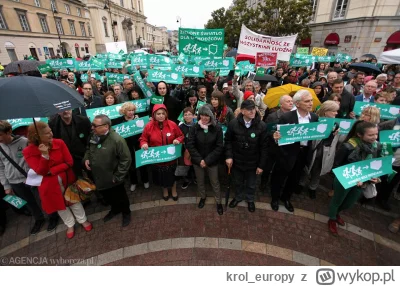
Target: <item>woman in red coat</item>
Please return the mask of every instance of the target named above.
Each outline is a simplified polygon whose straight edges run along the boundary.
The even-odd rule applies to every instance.
[[[154,105],[152,114],[153,120],[146,125],[140,138],[140,147],[146,151],[149,147],[154,147],[173,144],[176,145],[184,142],[184,136],[177,124],[170,120],[168,120],[168,113],[165,104],[157,104]],[[171,188],[172,196],[173,200],[177,201],[178,197],[176,189],[175,173],[176,167],[176,161],[172,161],[170,162],[162,163],[153,165],[152,177],[155,184],[161,186],[163,189],[163,198],[166,202],[169,198],[168,188]]]
[[[43,122],[36,122],[37,130],[33,124],[28,127],[28,135],[29,145],[23,151],[23,155],[30,168],[39,175],[43,176],[41,184],[38,188],[43,210],[48,214],[50,214],[57,211],[59,215],[67,226],[67,237],[71,239],[74,235],[75,218],[80,223],[81,223],[86,231],[92,230],[92,224],[87,219],[82,204],[79,202],[67,207],[64,200],[63,194],[67,186],[75,182],[76,178],[72,169],[73,163],[72,157],[65,143],[59,139],[53,139],[53,135],[51,130],[47,124]]]

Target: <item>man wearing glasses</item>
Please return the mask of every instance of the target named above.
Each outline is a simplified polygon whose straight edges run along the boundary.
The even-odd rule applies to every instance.
[[[131,218],[131,214],[129,206],[129,200],[124,187],[124,180],[132,163],[131,155],[125,140],[111,128],[111,120],[105,115],[97,115],[92,122],[92,129],[93,133],[90,138],[89,143],[83,160],[86,170],[91,171],[97,189],[103,196],[106,202],[111,206],[111,211],[103,218],[104,222],[110,221],[116,214],[122,213],[122,227],[129,225]]]
[[[101,97],[93,94],[93,89],[91,84],[89,83],[84,83],[83,86],[84,99],[84,103],[85,109],[88,109],[102,107],[103,105],[103,103]]]
[[[132,89],[134,85],[132,79],[124,79],[123,84],[123,91],[117,96],[119,103],[122,103],[130,100],[128,94],[128,92]]]

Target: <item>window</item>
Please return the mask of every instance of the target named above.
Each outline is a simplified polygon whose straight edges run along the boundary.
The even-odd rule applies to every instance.
[[[87,27],[89,36],[91,37],[92,36],[91,27],[89,23],[87,23]]]
[[[23,31],[30,31],[30,28],[27,17],[26,16],[26,11],[18,10],[17,13],[21,26]]]
[[[104,16],[103,19],[102,17],[103,23],[105,34],[106,37],[109,37],[107,26],[107,20]]]
[[[121,7],[124,7],[124,0],[120,0],[120,3]]]
[[[315,21],[315,20],[317,5],[318,0],[311,0],[312,12],[311,21]]]
[[[71,33],[71,35],[74,35],[75,37],[76,33],[74,23],[74,21],[70,20],[68,20]]]
[[[81,9],[79,8],[77,8],[77,15],[80,17],[82,17],[81,13]]]
[[[63,29],[62,22],[61,18],[55,18],[56,26],[58,33],[63,35],[64,33]]]
[[[88,36],[86,34],[85,26],[85,23],[81,22],[80,23],[80,27],[82,36],[84,37]]]
[[[57,7],[55,1],[56,0],[51,0],[50,2],[52,11],[57,11]]]
[[[64,4],[65,6],[66,14],[70,15],[71,14],[70,10],[70,6],[66,4]]]
[[[41,5],[40,0],[34,0],[35,6],[37,7],[41,7]]]
[[[336,4],[334,12],[333,19],[336,20],[344,19],[346,12],[348,4],[348,0],[336,0]]]
[[[0,5],[0,29],[7,29],[7,26],[4,18],[2,12],[2,8]]]
[[[46,18],[46,15],[38,15],[40,24],[41,24],[42,29],[43,33],[49,33],[49,30]]]

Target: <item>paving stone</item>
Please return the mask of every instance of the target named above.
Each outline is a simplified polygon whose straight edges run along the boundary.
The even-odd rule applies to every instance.
[[[171,199],[167,201],[166,201],[162,199],[163,200],[159,200],[159,205],[162,206],[166,206],[177,205],[177,202],[172,200],[173,199]]]
[[[276,257],[290,261],[293,261],[293,251],[289,249],[283,248],[276,246],[267,244],[267,255],[269,255],[275,257]]]
[[[218,247],[221,249],[241,250],[242,248],[241,244],[241,240],[236,239],[232,239],[220,238],[218,240]]]
[[[149,242],[148,245],[149,252],[153,252],[167,250],[171,249],[171,239],[164,239],[166,240],[161,240]]]
[[[157,207],[161,204],[160,203],[157,199],[157,201],[153,201],[143,202],[141,204],[141,209],[144,209]]]
[[[186,238],[175,238],[171,240],[171,249],[175,249],[190,248],[194,248],[195,244],[195,238],[193,237],[190,237]]]
[[[295,251],[293,251],[293,261],[294,261],[303,265],[310,266],[319,266],[320,264],[319,259],[315,257],[307,255],[306,254]]]
[[[123,248],[122,248],[102,254],[98,255],[97,260],[97,265],[104,265],[112,262],[117,261],[123,258]]]
[[[394,250],[398,252],[400,252],[400,244],[388,239],[381,236],[377,234],[374,234],[374,238],[375,242],[376,242],[389,248]]]
[[[262,254],[266,254],[267,252],[267,246],[265,243],[261,243],[250,241],[242,240],[242,250],[244,251],[257,253]]]
[[[178,201],[177,200],[177,204],[195,204],[196,202],[196,197],[180,197]]]
[[[29,237],[26,238],[21,240],[6,247],[0,250],[0,257],[2,257],[14,252],[20,249],[29,245]]]
[[[195,240],[195,248],[218,248],[218,238],[202,237],[196,237]]]
[[[123,250],[123,257],[126,258],[134,256],[141,255],[145,254],[149,252],[149,247],[148,243],[144,243],[142,244],[134,245],[126,247]]]
[[[315,214],[315,220],[323,223],[327,224],[327,223],[329,219],[329,217],[327,216],[316,213]]]
[[[295,208],[294,211],[294,215],[297,216],[298,216],[311,219],[315,219],[315,216],[313,212],[311,212]]]
[[[346,229],[351,232],[361,236],[365,238],[373,241],[374,239],[374,234],[371,232],[354,225],[348,223],[347,225],[346,223],[347,228]]]
[[[272,210],[272,209],[269,203],[257,202],[255,202],[256,209],[268,210],[268,211]]]

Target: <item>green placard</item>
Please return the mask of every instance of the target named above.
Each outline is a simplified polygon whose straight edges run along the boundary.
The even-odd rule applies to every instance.
[[[52,72],[53,71],[52,67],[48,64],[46,64],[38,66],[38,69],[41,74],[45,74],[49,72]]]
[[[311,60],[307,58],[303,59],[299,58],[296,58],[292,56],[290,58],[289,66],[294,67],[301,67],[308,66],[312,64],[313,63],[309,61]]]
[[[124,66],[125,62],[120,60],[109,59],[106,63],[105,66],[107,68],[111,68],[122,69]]]
[[[317,122],[312,123],[298,124],[278,125],[281,136],[281,139],[278,140],[279,145],[290,144],[296,142],[312,140],[319,140],[324,139],[328,137],[332,131],[333,123],[331,122],[323,123]]]
[[[103,107],[90,109],[86,110],[87,116],[92,122],[94,118],[94,117],[101,114],[107,115],[110,119],[114,119],[122,116],[119,112],[123,103],[122,103],[114,105],[105,107]],[[137,113],[145,111],[148,109],[147,104],[147,99],[141,99],[143,100],[138,100],[130,101],[138,107],[139,104],[140,106],[140,110],[143,110],[141,111],[136,111]]]
[[[148,59],[147,55],[141,54],[133,54],[130,56],[131,66],[133,67],[140,66],[141,69],[148,69],[149,67]]]
[[[106,72],[106,76],[108,81],[109,81],[109,84],[111,84],[110,81],[115,82],[121,83],[125,80],[123,79],[129,79],[130,77],[130,75],[126,74],[122,74],[112,73]]]
[[[400,147],[400,130],[385,130],[379,132],[379,142],[384,143],[390,143],[392,147]]]
[[[356,121],[355,119],[347,119],[333,118],[319,117],[319,122],[328,122],[333,125],[334,123],[338,123],[339,127],[339,134],[344,135],[348,134],[350,131],[353,125]]]
[[[234,58],[230,57],[228,58],[220,59],[216,59],[208,60],[203,63],[204,65],[204,70],[209,71],[220,69],[221,70],[233,70],[234,68]]]
[[[27,202],[21,198],[18,197],[14,195],[7,195],[2,199],[18,209],[22,208]]]
[[[108,57],[107,57],[110,61],[110,59],[113,60],[124,60],[126,59],[126,55],[122,54],[120,54],[108,53]]]
[[[148,75],[147,80],[154,82],[165,81],[166,83],[175,84],[182,84],[183,82],[182,73],[178,73],[166,71],[150,70],[148,70]]]
[[[351,56],[345,53],[338,53],[336,56],[336,60],[339,60],[341,62],[350,62],[352,60]]]
[[[309,52],[309,48],[307,47],[297,47],[297,54],[303,54],[307,55]]]
[[[75,67],[75,59],[53,59],[49,60],[46,60],[46,63],[50,65],[52,68],[57,70],[60,69],[66,69],[64,68],[74,69]]]
[[[231,70],[219,70],[219,76],[228,76],[230,71]]]
[[[139,71],[137,71],[136,73],[135,71],[134,77],[133,77],[136,83],[141,89],[146,97],[150,97],[154,96],[154,92],[148,87],[142,78]]]
[[[139,113],[143,112],[148,111],[148,110],[150,106],[150,99],[144,98],[146,99],[142,99],[130,101],[136,106],[136,110],[135,113]]]
[[[164,97],[162,96],[153,95],[151,98],[151,103],[154,104],[162,104],[164,101]]]
[[[383,119],[393,119],[397,118],[400,112],[400,106],[396,105],[381,104],[356,101],[355,104],[353,112],[358,116],[362,115],[361,114],[363,109],[371,106],[380,109],[380,118]]]
[[[152,64],[154,67],[169,67],[172,63],[171,59],[169,57],[160,55],[149,54],[147,55],[148,59],[148,63],[151,67]]]
[[[31,124],[33,123],[33,119],[31,118],[21,118],[17,119],[10,119],[6,120],[11,124],[12,128],[12,130],[14,130],[19,127],[32,125]],[[48,123],[48,118],[44,117],[42,118],[34,118],[37,122],[39,121],[43,122]]]
[[[256,72],[256,76],[261,76],[265,74],[265,68],[259,67],[258,67]]]
[[[186,77],[195,77],[204,78],[204,70],[203,66],[199,65],[194,65],[182,64],[180,65],[176,65],[172,66],[172,70],[171,71],[179,74],[179,73],[184,75]]]
[[[76,61],[75,65],[75,69],[78,71],[98,70],[102,70],[105,68],[104,65],[102,66],[97,65],[91,61]],[[96,63],[100,63],[100,61],[95,61]]]
[[[144,117],[133,120],[116,125],[113,126],[114,130],[122,137],[125,138],[133,136],[142,133],[145,126],[149,121],[149,116],[145,116],[147,117]]]
[[[101,59],[107,59],[108,58],[108,54],[98,53],[97,55],[96,53],[96,58]]]
[[[345,189],[347,189],[357,185],[358,182],[364,182],[368,181],[373,178],[377,178],[388,174],[392,174],[393,171],[392,166],[392,156],[385,156],[387,157],[375,158],[371,159],[353,163],[337,168],[332,170],[339,181]]]
[[[175,160],[180,157],[181,157],[182,153],[182,143],[177,145],[168,145],[157,147],[149,147],[148,150],[139,150],[135,152],[135,159],[137,168],[144,165],[161,163],[168,162]]]
[[[195,29],[179,28],[179,52],[187,55],[206,56],[223,56],[224,48],[224,29]]]

